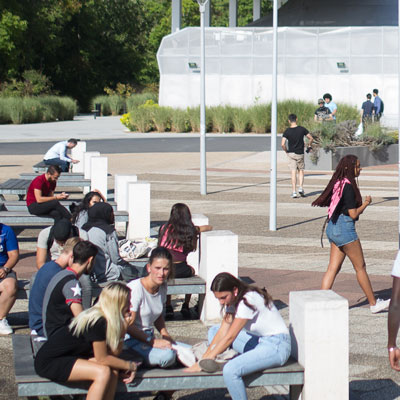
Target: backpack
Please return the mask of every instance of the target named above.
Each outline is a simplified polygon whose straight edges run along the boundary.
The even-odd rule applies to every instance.
[[[384,103],[381,98],[381,103],[380,112],[378,113],[383,114],[384,110]]]

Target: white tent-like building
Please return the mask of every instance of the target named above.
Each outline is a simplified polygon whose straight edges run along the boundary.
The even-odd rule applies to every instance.
[[[397,75],[398,71],[397,0],[336,0],[331,6],[316,0],[290,0],[279,9],[278,52],[278,99],[301,99],[315,102],[326,92],[331,93],[335,101],[348,103],[360,106],[365,99],[366,93],[371,93],[373,88],[378,88],[385,103],[385,115],[387,119],[397,114]],[[245,106],[271,101],[272,39],[271,16],[266,16],[254,22],[251,27],[219,28],[206,28],[206,105],[225,104]],[[161,105],[183,108],[199,105],[200,28],[194,27],[177,31],[163,38],[157,55],[160,72],[160,86],[159,101]]]

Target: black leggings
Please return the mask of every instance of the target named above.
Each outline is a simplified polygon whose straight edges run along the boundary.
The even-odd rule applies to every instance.
[[[175,263],[173,264],[174,270],[174,277],[177,278],[187,278],[193,276],[194,274],[192,267],[188,265],[186,261],[182,261],[184,262]]]
[[[71,215],[65,207],[60,204],[58,200],[51,200],[51,201],[40,203],[35,202],[29,205],[28,208],[30,214],[35,215],[42,217],[50,217],[57,221],[64,218],[69,220],[71,219]]]

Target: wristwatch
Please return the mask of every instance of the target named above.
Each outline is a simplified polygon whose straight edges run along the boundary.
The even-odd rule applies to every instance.
[[[6,273],[7,274],[12,270],[10,268],[6,267],[3,266],[2,268]]]

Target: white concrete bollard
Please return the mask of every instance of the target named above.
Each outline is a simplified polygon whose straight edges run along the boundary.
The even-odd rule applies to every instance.
[[[314,290],[312,291],[304,291],[290,292],[289,303],[289,315],[292,340],[292,354],[305,369],[305,383],[302,395],[302,400],[349,400],[349,332],[348,301],[331,290]]]
[[[96,151],[94,152],[85,152],[84,155],[84,179],[91,179],[91,163],[90,159],[93,157],[98,156],[100,156],[100,152]]]
[[[200,240],[198,240],[197,243],[197,247],[196,251],[189,253],[187,259],[187,263],[195,269],[195,273],[198,275],[199,270],[200,252]],[[202,214],[192,214],[192,221],[195,226],[199,226],[208,225],[209,223],[209,218]]]
[[[75,164],[72,165],[72,172],[77,173],[83,173],[84,171],[84,154],[86,151],[86,142],[84,141],[79,141],[75,147],[71,150],[71,158],[77,160],[79,160],[79,163]]]
[[[99,190],[107,201],[108,195],[108,187],[107,183],[108,175],[108,158],[106,157],[95,156],[90,158],[91,166],[91,191],[95,190]]]
[[[129,220],[127,234],[127,239],[132,240],[140,238],[149,237],[150,235],[150,182],[133,182],[128,184],[128,206]]]
[[[117,204],[117,210],[122,211],[128,211],[128,183],[137,182],[137,175],[128,175],[116,174],[114,184],[114,199]]]
[[[204,322],[210,322],[214,320],[221,320],[221,308],[219,303],[210,289],[211,284],[215,276],[222,272],[227,272],[237,277],[238,275],[238,236],[230,231],[220,230],[201,233],[201,256],[200,261],[199,276],[203,278],[206,282],[206,294],[201,314],[201,320]]]

